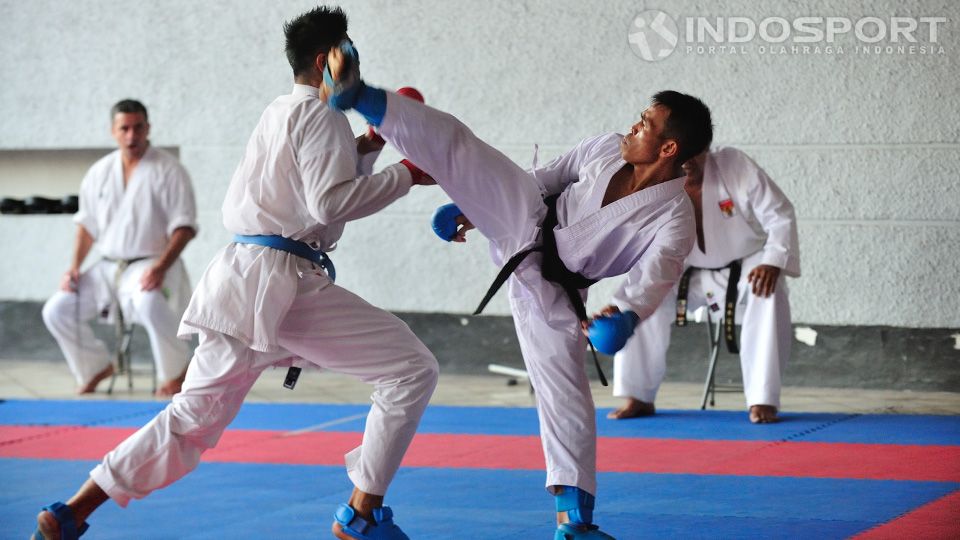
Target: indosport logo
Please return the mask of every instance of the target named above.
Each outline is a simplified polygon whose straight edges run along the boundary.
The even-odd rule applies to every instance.
[[[654,62],[664,59],[672,53],[678,44],[678,28],[675,20],[664,12],[657,10],[648,10],[638,14],[634,19],[628,37],[631,49],[635,54],[645,61]]]
[[[645,10],[632,19],[628,32],[628,43],[634,54],[648,62],[658,62],[670,56],[678,49],[685,55],[848,55],[867,56],[890,55],[947,55],[941,42],[942,34],[949,29],[950,19],[940,16],[909,17],[905,16],[864,16],[857,18],[841,16],[805,16],[789,18],[774,15],[756,19],[740,16],[708,16],[694,15],[675,18],[661,10]]]

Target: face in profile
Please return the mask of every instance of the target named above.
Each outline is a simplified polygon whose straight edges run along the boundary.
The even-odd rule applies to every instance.
[[[647,108],[642,114],[640,120],[631,127],[631,131],[621,140],[621,157],[630,164],[647,164],[656,162],[660,157],[664,144],[669,141],[661,136],[670,111],[664,106],[655,104]]]

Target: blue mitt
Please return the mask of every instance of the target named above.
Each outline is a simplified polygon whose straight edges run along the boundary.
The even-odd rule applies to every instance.
[[[456,222],[456,218],[463,214],[455,203],[448,203],[437,208],[432,217],[432,229],[443,241],[451,241],[456,235],[458,226]]]
[[[632,334],[639,318],[633,311],[624,311],[596,318],[592,322],[588,330],[589,339],[597,350],[611,356],[621,349]]]

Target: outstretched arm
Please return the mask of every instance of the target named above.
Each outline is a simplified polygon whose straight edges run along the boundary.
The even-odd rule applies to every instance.
[[[412,185],[429,185],[435,182],[408,162],[391,165],[374,174],[358,174],[356,140],[352,138],[345,118],[333,119],[323,127],[319,126],[306,132],[298,148],[300,174],[304,187],[304,193],[311,215],[322,224],[341,223],[362,218],[376,213],[407,193]]]

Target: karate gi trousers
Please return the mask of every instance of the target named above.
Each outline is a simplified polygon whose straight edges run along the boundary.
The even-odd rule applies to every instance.
[[[540,273],[540,253],[531,253],[508,280],[511,308],[522,353],[535,393],[547,472],[546,485],[550,492],[557,485],[575,486],[592,494],[596,494],[596,426],[595,409],[583,360],[586,349],[586,338],[582,335],[579,322],[562,288],[543,279]],[[512,255],[537,241],[540,224],[547,212],[538,181],[504,155],[478,138],[455,117],[401,97],[388,93],[388,106],[380,131],[400,152],[430,174],[492,245],[496,264],[501,264]]]
[[[157,259],[146,259],[130,264],[116,282],[117,262],[102,260],[80,275],[77,292],[58,291],[45,303],[42,313],[45,324],[58,343],[78,384],[83,386],[111,363],[111,355],[104,343],[95,336],[90,323],[109,305],[115,310],[119,301],[126,321],[142,325],[148,334],[158,378],[161,383],[177,378],[183,373],[188,361],[188,347],[186,342],[177,338],[180,310],[176,309],[176,298],[171,302],[166,295],[177,295],[181,288],[189,286],[184,268],[179,260],[168,270],[162,287],[151,291],[141,291],[140,278]]]
[[[401,320],[331,282],[320,271],[303,269],[296,297],[278,328],[279,351],[268,353],[251,350],[236,338],[206,329],[200,330],[200,344],[187,371],[183,389],[159,415],[104,457],[104,461],[91,471],[91,478],[122,507],[133,498],[140,498],[179,479],[198,465],[202,452],[215,446],[228,424],[235,418],[246,395],[263,370],[272,366],[289,366],[292,361],[307,362],[328,370],[347,374],[375,386],[361,446],[345,455],[348,475],[356,487],[369,494],[384,495],[411,441],[438,379],[438,365],[434,357]]]
[[[782,376],[792,345],[791,318],[787,285],[782,272],[772,296],[760,297],[753,294],[751,284],[746,281],[748,273],[761,262],[762,252],[758,252],[744,259],[738,289],[738,300],[735,320],[740,325],[740,358],[746,405],[769,405],[779,408]],[[614,396],[637,399],[652,404],[664,377],[671,331],[676,319],[677,290],[673,289],[651,317],[640,322],[623,349],[616,354],[614,360]],[[707,293],[713,295],[708,303],[717,303],[720,309],[719,314],[723,313],[729,269],[719,270],[699,270],[692,273],[688,289],[687,308],[691,312],[708,304]],[[720,347],[726,347],[725,342],[721,340]]]

